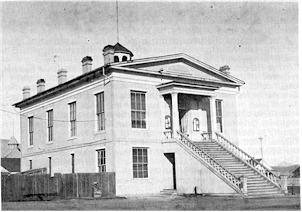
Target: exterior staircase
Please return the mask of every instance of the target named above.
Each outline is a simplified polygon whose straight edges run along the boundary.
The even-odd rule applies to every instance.
[[[256,160],[218,133],[215,134],[215,139],[213,139],[211,134],[208,134],[207,138],[199,142],[194,142],[178,131],[179,138],[175,140],[189,152],[198,159],[218,176],[237,191],[241,195],[250,197],[267,196],[275,196],[284,195],[280,186],[277,182],[277,177]],[[241,179],[244,176],[247,180],[245,191],[242,187],[243,183]]]

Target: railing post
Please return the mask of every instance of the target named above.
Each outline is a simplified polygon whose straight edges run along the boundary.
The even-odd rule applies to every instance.
[[[286,187],[288,187],[287,183],[288,185],[287,181],[287,177],[288,176],[284,175],[279,176],[281,177],[281,187],[285,194],[289,193],[288,192],[288,188]]]
[[[243,175],[240,177],[241,186],[240,184],[241,191],[242,189],[243,194],[247,194],[248,193],[247,188],[247,176]]]

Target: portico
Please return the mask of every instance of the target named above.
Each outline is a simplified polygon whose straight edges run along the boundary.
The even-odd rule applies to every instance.
[[[170,82],[158,85],[157,88],[160,92],[169,106],[169,114],[165,114],[165,118],[166,117],[170,116],[172,120],[170,128],[171,132],[171,138],[176,138],[177,130],[185,134],[190,138],[197,141],[201,139],[201,133],[214,133],[216,129],[216,110],[215,105],[216,95],[215,90],[220,88],[217,86],[205,85],[201,85],[185,83],[175,82]]]

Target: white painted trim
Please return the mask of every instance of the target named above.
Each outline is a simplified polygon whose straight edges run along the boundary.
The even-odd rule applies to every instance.
[[[60,100],[68,98],[72,96],[83,92],[94,88],[99,86],[102,84],[98,84],[104,81],[104,79],[100,79],[87,85],[85,85],[76,89],[75,89],[72,91],[64,93],[56,97],[54,97],[51,99],[44,101],[41,103],[39,103],[27,108],[20,111],[20,114],[24,114],[28,112],[32,111],[36,109],[44,106],[45,107],[46,105],[54,103],[60,101]],[[111,78],[111,77],[112,76],[108,77]]]
[[[78,128],[77,120],[78,116],[77,111],[77,105],[78,105],[76,100],[71,100],[73,101],[68,101],[67,106],[68,104],[68,137],[67,141],[68,140],[76,139],[77,137],[77,126]],[[70,105],[72,104],[75,103],[76,120],[75,125],[76,123],[75,128],[75,136],[71,136],[71,127],[70,112],[70,107],[71,107]]]
[[[52,110],[53,112],[53,120],[54,120],[54,110],[53,107],[51,109],[47,109],[45,112],[46,120],[45,118],[46,122],[46,144],[53,143],[54,141],[54,127],[55,121],[54,121],[53,122],[52,135],[52,139],[50,142],[48,139],[49,135],[48,130],[48,112]]]
[[[216,96],[217,94],[213,91],[206,91],[200,90],[189,88],[180,88],[174,87],[172,88],[166,89],[162,91],[160,91],[161,96],[162,95],[174,93],[179,93],[192,94],[196,95],[211,96]]]
[[[150,170],[151,172],[150,155],[151,147],[149,146],[144,145],[146,144],[132,145],[134,144],[130,145],[131,147],[131,168],[132,166],[131,171],[132,171],[131,174],[132,178],[131,179],[136,181],[139,180],[150,180],[151,178]],[[133,175],[133,148],[145,148],[147,149],[147,153],[148,167],[148,177],[146,178],[134,178]]]
[[[238,94],[239,92],[237,88],[228,88],[223,87],[219,88],[220,89],[214,91],[215,93],[220,94]]]
[[[211,66],[192,57],[186,54],[182,53],[178,54],[176,54],[163,56],[159,56],[155,57],[145,58],[134,60],[129,63],[122,63],[114,65],[116,67],[124,68],[130,65],[134,65],[139,64],[154,62],[160,62],[175,59],[177,59],[181,58],[189,61],[201,67],[211,71],[216,74],[221,76],[229,80],[234,81],[237,83],[244,84],[244,82],[230,75],[226,75],[217,69]]]
[[[95,156],[95,167],[96,173],[99,173],[98,166],[98,151],[104,149],[105,151],[105,158],[106,172],[107,170],[107,153],[105,145],[104,147],[102,147],[94,148]]]
[[[54,149],[47,150],[38,152],[31,153],[27,153],[22,155],[22,158],[41,155],[52,153],[66,151],[73,149],[83,148],[86,147],[92,146],[98,144],[103,144],[108,143],[113,141],[106,141],[106,139],[103,139],[105,140],[91,142],[89,143],[83,143],[75,145],[69,146],[61,147]],[[31,148],[33,148],[32,146]]]
[[[130,120],[131,124],[130,126],[132,131],[147,131],[148,129],[148,124],[149,118],[148,120],[149,114],[147,113],[149,113],[148,100],[148,91],[147,91],[143,89],[135,90],[137,89],[131,89],[129,90],[130,96]],[[134,92],[138,92],[145,93],[146,113],[146,128],[132,128],[132,116],[131,99],[131,94],[132,90]]]
[[[27,148],[30,149],[28,148],[33,148],[34,146],[34,140],[35,124],[35,120],[34,122],[35,118],[34,117],[36,116],[32,115],[29,115],[31,116],[27,116]],[[29,118],[31,118],[32,116],[33,121],[32,123],[33,127],[32,125],[33,131],[33,142],[32,140],[33,144],[31,146],[30,144],[30,139],[29,124]]]
[[[71,99],[68,101],[67,102],[68,105],[72,103],[77,101],[77,99]]]

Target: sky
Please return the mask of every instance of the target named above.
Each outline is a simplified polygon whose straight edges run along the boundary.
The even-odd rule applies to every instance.
[[[118,21],[119,37],[117,33],[116,1],[105,1],[62,2],[58,1],[46,2],[0,2],[2,27],[2,45],[1,104],[0,108],[1,122],[1,138],[10,138],[13,134],[20,142],[20,126],[18,112],[12,105],[22,99],[22,88],[29,85],[32,95],[36,93],[36,81],[41,78],[46,80],[46,89],[57,86],[57,69],[66,68],[68,80],[82,74],[81,59],[89,54],[93,59],[93,69],[103,65],[102,48],[109,44],[113,45],[118,41],[134,53],[134,59],[181,53],[187,54],[216,68],[227,65],[231,68],[231,75],[244,81],[237,98],[238,134],[240,148],[257,158],[261,157],[261,147],[259,137],[263,137],[262,146],[264,160],[271,165],[276,165],[281,162],[299,163],[299,83],[298,64],[299,60],[298,47],[298,2],[249,2],[205,2],[199,1],[167,2],[136,1],[128,2],[118,1]]]

